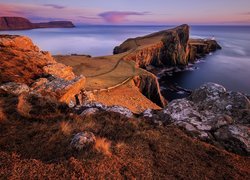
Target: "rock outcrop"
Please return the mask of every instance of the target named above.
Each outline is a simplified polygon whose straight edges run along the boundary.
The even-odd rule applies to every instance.
[[[3,92],[3,90],[17,92],[24,87],[28,86],[34,92],[39,93],[45,96],[49,96],[61,102],[70,103],[71,101],[76,102],[75,96],[81,93],[81,89],[83,89],[85,85],[85,77],[81,76],[76,77],[73,72],[71,67],[58,63],[54,59],[48,52],[40,51],[38,47],[34,45],[30,39],[26,37],[13,35],[0,35],[0,54],[1,58],[0,71],[1,71],[0,78],[0,84],[6,84],[1,88]],[[19,90],[17,90],[19,86]]]
[[[162,111],[156,111],[148,110],[143,113],[144,117],[153,119],[153,121],[162,121],[163,123],[170,124],[172,123],[183,128],[193,136],[216,145],[223,147],[228,150],[243,155],[250,155],[250,100],[244,95],[237,92],[228,92],[223,86],[212,83],[207,83],[202,86],[193,92],[191,96],[187,98],[175,100],[169,103],[169,105]]]
[[[22,30],[40,28],[70,28],[75,27],[73,23],[69,21],[56,21],[41,23],[31,23],[28,19],[21,17],[0,17],[0,30]]]
[[[144,68],[149,65],[160,67],[165,66],[174,66],[178,65],[185,66],[190,62],[194,62],[196,59],[201,57],[211,52],[221,48],[215,40],[189,40],[189,25],[182,25],[173,29],[166,30],[151,34],[143,37],[131,38],[122,43],[120,46],[115,47],[114,54],[116,54],[131,51],[124,59],[128,60],[132,60],[136,62],[137,66]]]

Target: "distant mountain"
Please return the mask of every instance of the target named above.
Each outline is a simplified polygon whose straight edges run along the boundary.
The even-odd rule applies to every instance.
[[[23,30],[27,29],[44,28],[72,28],[76,26],[70,21],[55,21],[40,23],[33,23],[28,20],[28,19],[21,17],[0,17],[0,30]]]

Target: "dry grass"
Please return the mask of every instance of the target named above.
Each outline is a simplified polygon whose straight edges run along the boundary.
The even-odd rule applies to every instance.
[[[108,156],[111,156],[112,154],[110,149],[111,145],[111,142],[105,138],[102,138],[98,137],[97,136],[96,141],[94,148],[98,151]]]
[[[67,136],[69,136],[71,134],[72,130],[71,124],[68,122],[64,121],[60,123],[60,127],[63,134]]]
[[[37,106],[41,99],[33,97],[27,101],[32,105],[32,110],[36,107],[36,113],[40,112],[46,115],[50,109],[52,116],[47,116],[47,120],[33,114],[31,119],[20,115],[16,110],[18,102],[18,98],[14,96],[4,96],[0,94],[0,100],[5,106],[1,107],[8,119],[0,122],[0,179],[35,179],[106,179],[150,179],[154,178],[159,179],[247,179],[249,176],[250,159],[246,157],[242,157],[231,154],[199,141],[193,139],[189,137],[179,129],[173,126],[163,127],[157,127],[142,120],[134,119],[129,119],[116,113],[101,111],[87,118],[82,117],[75,115],[70,115],[71,112],[67,109],[61,110],[60,105],[47,102],[47,106]],[[96,148],[78,152],[69,149],[71,140],[74,134],[84,131],[90,131],[94,133],[97,138]]]

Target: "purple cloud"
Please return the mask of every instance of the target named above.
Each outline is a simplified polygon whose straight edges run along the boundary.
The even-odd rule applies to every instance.
[[[107,11],[109,12],[105,12],[98,14],[98,15],[103,18],[106,22],[113,23],[118,23],[122,22],[127,19],[125,18],[128,16],[141,16],[151,14],[148,12],[141,12],[125,11]]]
[[[42,6],[51,7],[57,9],[64,9],[66,7],[54,4],[45,4]]]

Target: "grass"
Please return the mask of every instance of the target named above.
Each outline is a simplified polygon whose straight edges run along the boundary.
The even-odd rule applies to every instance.
[[[126,56],[126,53],[117,55],[111,56],[107,56],[91,58],[84,56],[55,56],[55,58],[58,62],[63,63],[72,67],[75,74],[79,75],[83,74],[87,78],[86,83],[86,90],[90,90],[103,89],[114,86],[122,82],[131,77],[138,75],[144,71],[136,68],[134,62],[128,61],[119,61],[122,57]]]

